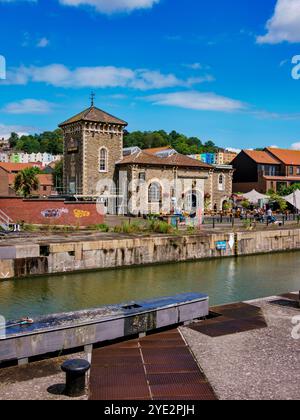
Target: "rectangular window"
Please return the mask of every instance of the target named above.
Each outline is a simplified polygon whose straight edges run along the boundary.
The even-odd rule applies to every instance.
[[[139,180],[142,181],[146,181],[146,173],[145,172],[141,172],[140,174],[139,172]]]
[[[289,169],[289,175],[293,175],[294,174],[294,170],[293,166],[290,166]]]
[[[297,175],[300,175],[300,167],[298,165],[297,170]]]

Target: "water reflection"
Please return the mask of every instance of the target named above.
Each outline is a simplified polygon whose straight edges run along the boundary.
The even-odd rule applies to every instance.
[[[300,289],[300,280],[299,276],[300,264],[299,252],[290,253],[245,257],[237,259],[229,259],[173,264],[149,267],[105,271],[48,277],[39,277],[28,279],[0,282],[0,314],[9,319],[27,315],[31,317],[46,314],[97,307],[104,305],[189,292],[201,292],[209,294],[212,305],[243,300],[247,300]]]

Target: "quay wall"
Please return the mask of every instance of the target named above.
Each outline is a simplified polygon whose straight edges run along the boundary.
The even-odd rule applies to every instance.
[[[268,230],[256,232],[250,232],[201,234],[181,236],[145,236],[105,235],[96,237],[92,239],[87,238],[77,241],[64,239],[63,243],[52,239],[48,245],[46,236],[43,240],[24,244],[8,246],[0,245],[0,280],[30,276],[102,269],[119,268],[153,264],[157,264],[226,257],[236,257],[246,255],[296,250],[300,249],[300,228],[288,229],[283,228],[278,230]]]

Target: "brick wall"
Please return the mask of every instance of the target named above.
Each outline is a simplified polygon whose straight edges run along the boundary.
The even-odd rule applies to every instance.
[[[6,213],[14,222],[23,222],[33,224],[58,225],[65,225],[86,227],[93,224],[99,224],[104,222],[103,210],[100,205],[101,214],[98,213],[96,204],[92,203],[75,203],[77,202],[68,203],[61,200],[24,200],[20,198],[0,198],[0,209]]]

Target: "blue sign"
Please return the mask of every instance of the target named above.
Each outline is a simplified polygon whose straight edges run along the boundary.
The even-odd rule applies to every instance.
[[[226,252],[227,248],[227,242],[225,241],[218,241],[217,243],[216,241],[216,246],[217,250],[225,250]]]

